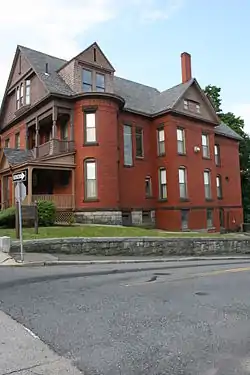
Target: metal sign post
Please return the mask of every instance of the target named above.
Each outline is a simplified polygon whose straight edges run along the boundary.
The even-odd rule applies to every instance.
[[[20,243],[20,248],[21,262],[25,261],[24,260],[23,247],[23,243],[22,226],[22,218],[21,201],[21,183],[23,182],[17,182],[18,188],[18,207],[19,221],[19,225]]]
[[[22,221],[22,210],[21,203],[24,198],[23,195],[22,183],[25,181],[26,181],[26,171],[23,171],[12,175],[14,176],[13,177],[13,182],[15,182],[17,186],[16,185],[17,189],[15,189],[17,193],[16,200],[17,198],[18,206],[19,228],[20,240],[20,248],[21,262],[25,261],[24,260],[23,244]]]

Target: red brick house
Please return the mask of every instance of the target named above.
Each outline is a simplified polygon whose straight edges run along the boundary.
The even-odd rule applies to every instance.
[[[0,118],[1,140],[0,170],[1,182],[1,207],[6,207],[14,203],[14,192],[12,184],[12,173],[26,169],[28,174],[26,203],[30,204],[37,199],[49,199],[54,201],[58,209],[64,212],[74,212],[78,222],[130,224],[155,223],[156,227],[171,230],[237,228],[243,221],[239,159],[239,136],[219,120],[210,101],[204,94],[195,78],[191,74],[191,56],[185,52],[181,56],[182,82],[176,86],[162,92],[150,87],[115,76],[115,70],[98,45],[94,43],[69,62],[22,46],[17,47],[2,104]]]

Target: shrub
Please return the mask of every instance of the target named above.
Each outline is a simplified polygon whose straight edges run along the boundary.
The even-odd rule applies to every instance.
[[[4,210],[0,211],[0,226],[3,227],[11,228],[15,228],[15,218],[16,208],[14,207],[10,207]]]
[[[50,201],[39,201],[37,202],[38,212],[38,217],[39,225],[42,226],[50,226],[54,225],[56,217],[56,208],[54,203]]]

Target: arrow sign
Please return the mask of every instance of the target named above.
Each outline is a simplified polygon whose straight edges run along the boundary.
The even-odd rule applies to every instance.
[[[22,182],[26,181],[26,171],[23,171],[19,172],[15,174],[13,174],[13,182]]]

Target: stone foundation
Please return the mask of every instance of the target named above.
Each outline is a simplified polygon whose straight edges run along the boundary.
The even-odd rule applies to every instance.
[[[85,212],[76,212],[75,214],[75,218],[77,223],[88,224],[96,224],[115,225],[122,225],[122,215],[121,211],[90,211],[92,212],[87,211]]]
[[[225,239],[215,238],[165,238],[143,237],[141,238],[74,238],[56,239],[30,240],[24,241],[24,251],[29,252],[61,253],[80,254],[102,256],[192,256],[249,254],[250,254],[250,239],[240,238],[229,238]],[[19,252],[20,248],[19,241],[13,241],[11,245],[11,252]]]

